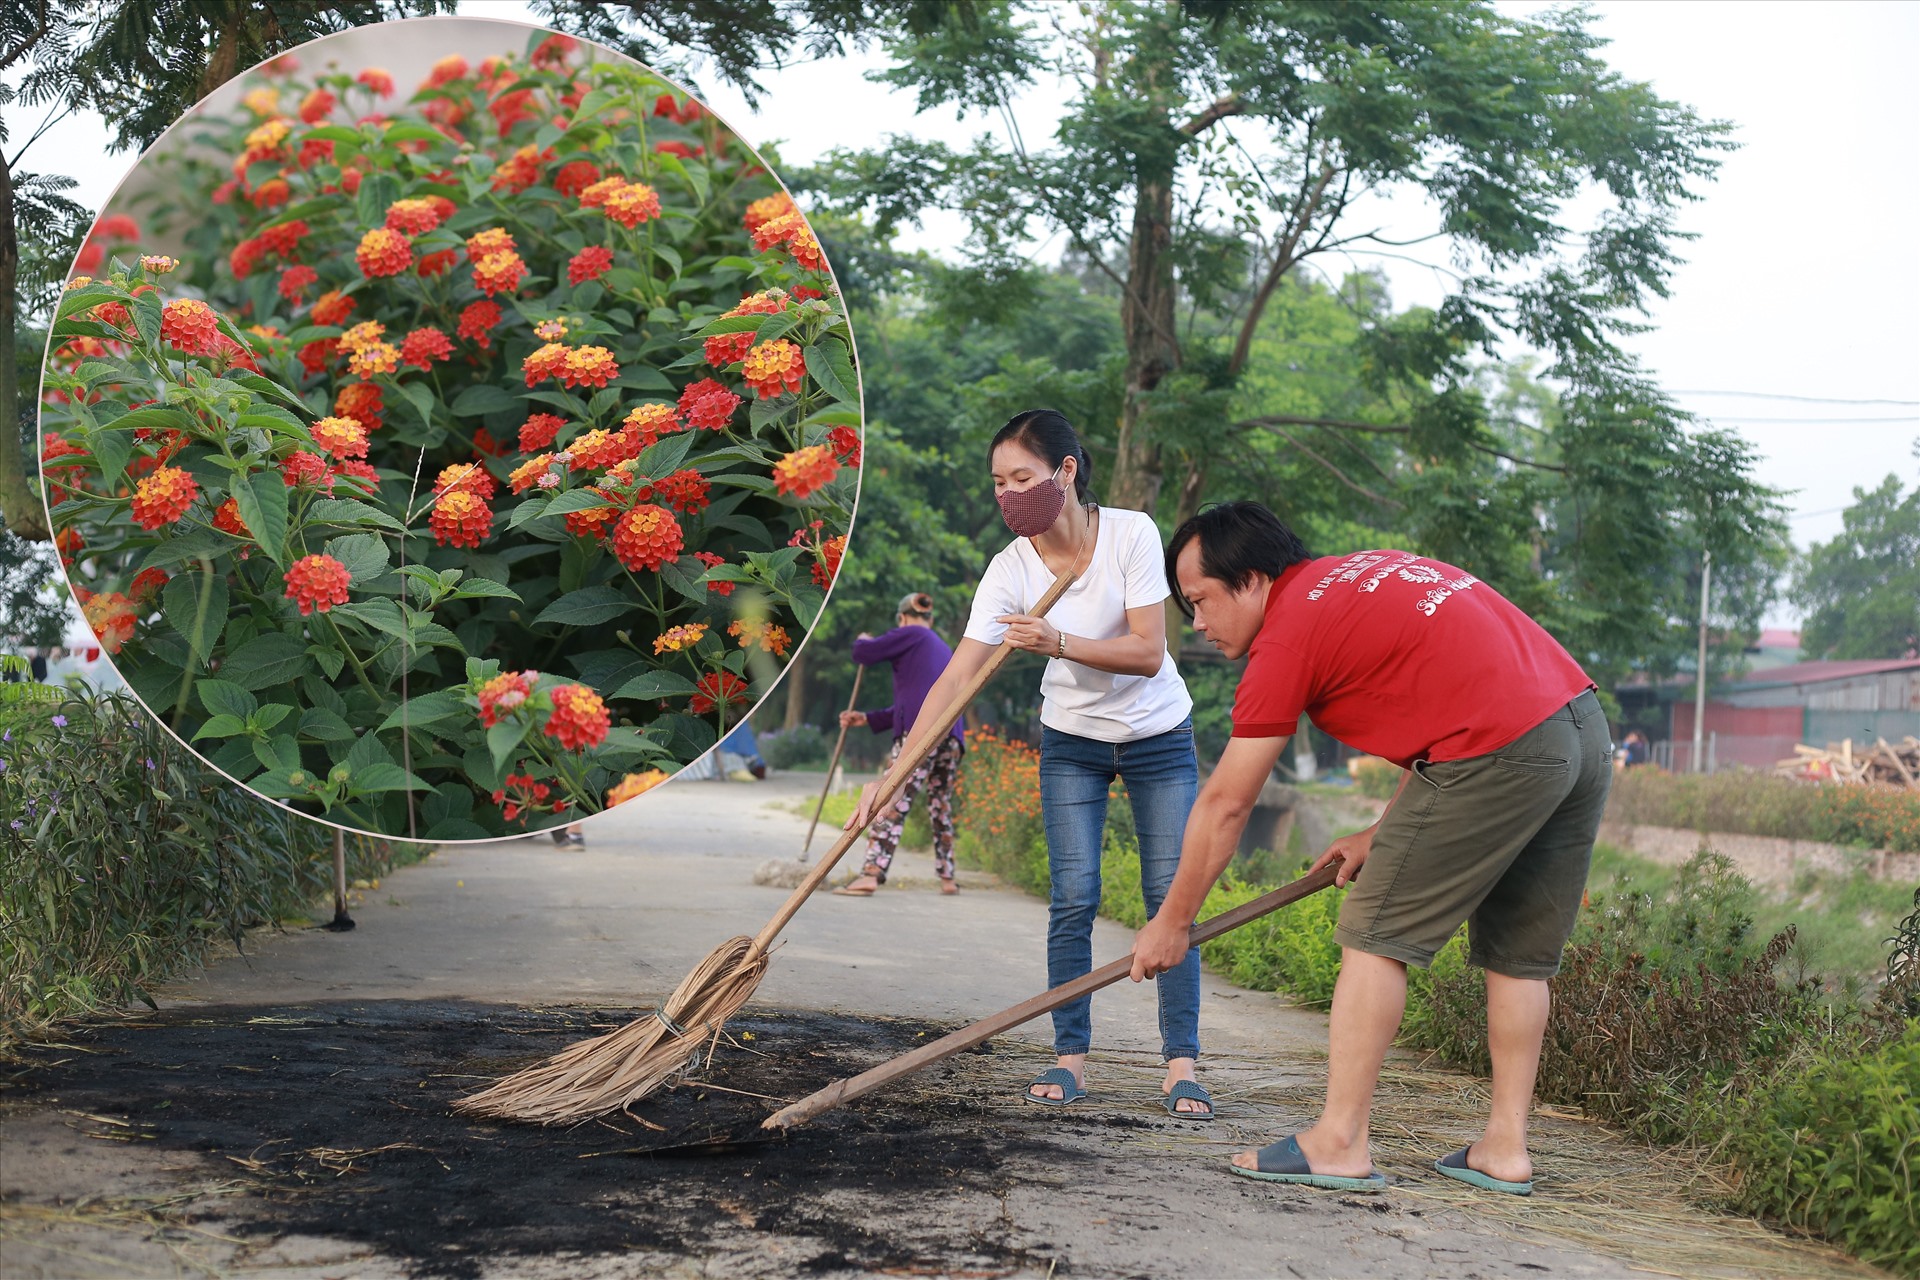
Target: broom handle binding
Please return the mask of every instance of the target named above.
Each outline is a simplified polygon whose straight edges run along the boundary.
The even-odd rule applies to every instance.
[[[1133,960],[1131,953],[1089,973],[883,1063],[855,1077],[840,1080],[774,1113],[761,1124],[763,1129],[785,1129],[795,1126],[904,1076],[983,1043],[987,1039],[1130,976]],[[1189,944],[1195,947],[1332,885],[1338,868],[1332,864],[1192,927]]]
[[[849,727],[842,723],[829,764],[826,780],[803,846],[802,859],[807,854],[833,783],[835,771],[840,761]],[[857,665],[848,707],[849,711],[857,710],[860,688],[866,667]]]
[[[872,807],[875,816],[890,803],[921,762],[930,755],[990,679],[1015,650],[1003,641],[927,729],[901,753],[883,780]],[[785,926],[867,828],[845,830],[754,940],[749,957],[763,956]],[[1076,576],[1071,571],[1058,576],[1029,612],[1030,616],[1042,617],[1072,584]]]

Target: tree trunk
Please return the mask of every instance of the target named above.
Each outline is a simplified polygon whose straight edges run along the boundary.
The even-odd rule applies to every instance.
[[[1137,186],[1135,213],[1129,248],[1127,287],[1122,298],[1122,323],[1127,352],[1123,401],[1118,425],[1117,456],[1108,499],[1114,506],[1154,512],[1163,482],[1160,448],[1151,442],[1146,400],[1166,375],[1179,367],[1180,355],[1176,341],[1176,298],[1171,260],[1173,190],[1171,173],[1143,176]]]
[[[0,517],[14,534],[29,541],[46,541],[49,535],[44,508],[29,479],[21,445],[21,408],[19,395],[17,329],[19,317],[18,281],[19,257],[14,190],[11,173],[4,154],[0,152],[0,313],[5,319],[0,325]]]
[[[804,722],[807,696],[806,683],[808,661],[804,652],[794,658],[785,673],[786,697],[781,731],[790,731]]]

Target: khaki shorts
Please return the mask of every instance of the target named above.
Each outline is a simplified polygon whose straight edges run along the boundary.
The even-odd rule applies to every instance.
[[[1469,957],[1472,964],[1514,978],[1545,979],[1555,975],[1582,901],[1592,849],[1611,782],[1612,743],[1599,702],[1590,689],[1506,747],[1483,756],[1444,762],[1416,761],[1404,788],[1379,824],[1367,859],[1342,906],[1336,936],[1342,946],[1426,968],[1464,920],[1469,926]]]

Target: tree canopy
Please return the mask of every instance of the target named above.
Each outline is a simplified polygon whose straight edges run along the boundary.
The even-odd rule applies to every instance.
[[[1920,484],[1905,495],[1899,476],[1890,473],[1875,489],[1854,488],[1854,502],[1843,514],[1843,533],[1826,542],[1814,544],[1796,565],[1791,597],[1806,613],[1800,643],[1809,656],[1824,659],[1885,659],[1920,656]]]

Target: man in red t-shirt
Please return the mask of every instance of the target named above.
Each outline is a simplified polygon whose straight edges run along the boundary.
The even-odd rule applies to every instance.
[[[1490,1121],[1480,1140],[1435,1162],[1439,1172],[1487,1189],[1527,1195],[1532,1186],[1526,1122],[1549,1008],[1548,987],[1580,907],[1591,851],[1609,785],[1612,746],[1592,682],[1567,652],[1527,615],[1469,572],[1410,553],[1382,549],[1313,560],[1290,529],[1262,505],[1245,501],[1210,507],[1177,530],[1168,548],[1168,574],[1198,633],[1230,659],[1248,658],[1235,698],[1232,738],[1188,818],[1178,873],[1160,910],[1135,939],[1134,980],[1164,972],[1186,954],[1188,931],[1209,889],[1231,861],[1249,813],[1303,712],[1331,736],[1408,769],[1384,815],[1371,829],[1334,841],[1313,867],[1339,862],[1338,884],[1353,883],[1338,917],[1342,962],[1331,1009],[1328,1099],[1315,1126],[1233,1161],[1247,1177],[1369,1191],[1386,1185],[1368,1156],[1368,1119],[1374,1086],[1404,1011],[1407,964],[1426,967],[1463,921],[1469,924],[1469,959],[1486,971],[1493,1092]]]

